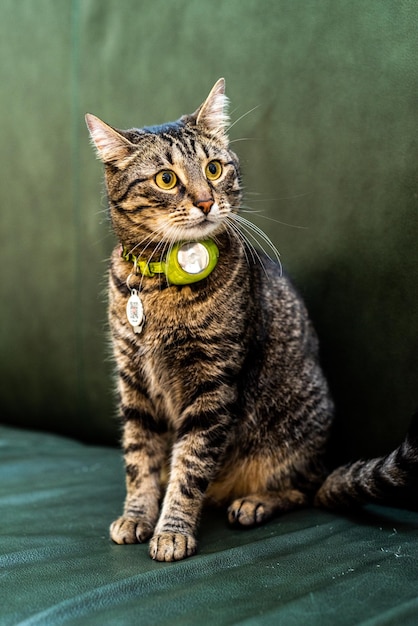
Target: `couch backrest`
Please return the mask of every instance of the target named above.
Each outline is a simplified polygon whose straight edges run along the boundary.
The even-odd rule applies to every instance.
[[[121,128],[163,122],[194,110],[220,75],[226,78],[233,120],[238,120],[231,130],[243,167],[248,206],[255,210],[253,217],[278,245],[283,262],[306,297],[322,341],[324,360],[339,409],[340,432],[349,454],[369,454],[389,448],[400,439],[417,400],[418,312],[417,117],[416,29],[418,22],[418,4],[412,0],[295,2],[291,0],[231,0],[219,3],[157,0],[150,2],[97,0],[57,3],[53,0],[4,3],[0,25],[1,207],[1,415],[9,423],[53,430],[94,441],[113,440],[115,433],[111,371],[106,334],[105,289],[106,259],[113,243],[106,220],[101,168],[88,142],[83,113],[90,111]]]

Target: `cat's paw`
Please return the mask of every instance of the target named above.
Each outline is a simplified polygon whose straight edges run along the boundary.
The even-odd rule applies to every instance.
[[[110,525],[110,536],[113,541],[118,544],[127,544],[142,543],[148,540],[152,535],[154,528],[152,524],[144,520],[121,516]]]
[[[197,545],[196,539],[192,535],[170,532],[156,534],[151,538],[149,552],[152,559],[159,561],[178,561],[193,555],[196,551]]]
[[[265,503],[254,497],[249,497],[245,498],[240,498],[234,501],[230,506],[227,513],[228,517],[228,521],[231,525],[241,527],[252,527],[263,523],[271,517],[270,507],[266,506]]]

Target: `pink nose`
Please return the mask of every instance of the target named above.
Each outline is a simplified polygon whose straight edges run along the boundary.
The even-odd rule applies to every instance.
[[[207,215],[210,211],[214,203],[215,202],[211,199],[207,200],[199,201],[195,205],[202,210],[205,215]]]

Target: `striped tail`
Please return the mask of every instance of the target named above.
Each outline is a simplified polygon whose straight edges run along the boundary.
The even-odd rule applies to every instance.
[[[404,440],[398,448],[386,456],[369,460],[360,460],[338,468],[329,475],[315,496],[315,506],[333,509],[345,509],[370,503],[379,503],[414,510],[418,510],[418,410],[413,418],[408,432]]]

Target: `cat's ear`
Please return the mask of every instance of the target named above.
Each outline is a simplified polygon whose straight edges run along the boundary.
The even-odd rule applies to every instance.
[[[131,155],[138,148],[119,132],[92,114],[86,114],[85,118],[87,126],[89,130],[92,142],[96,150],[98,157],[105,163],[112,163],[116,165],[122,165],[124,160]]]
[[[205,101],[193,115],[196,120],[196,124],[203,127],[212,134],[218,137],[226,137],[226,132],[229,121],[228,110],[228,99],[225,93],[225,82],[224,78],[220,78],[214,86]]]

